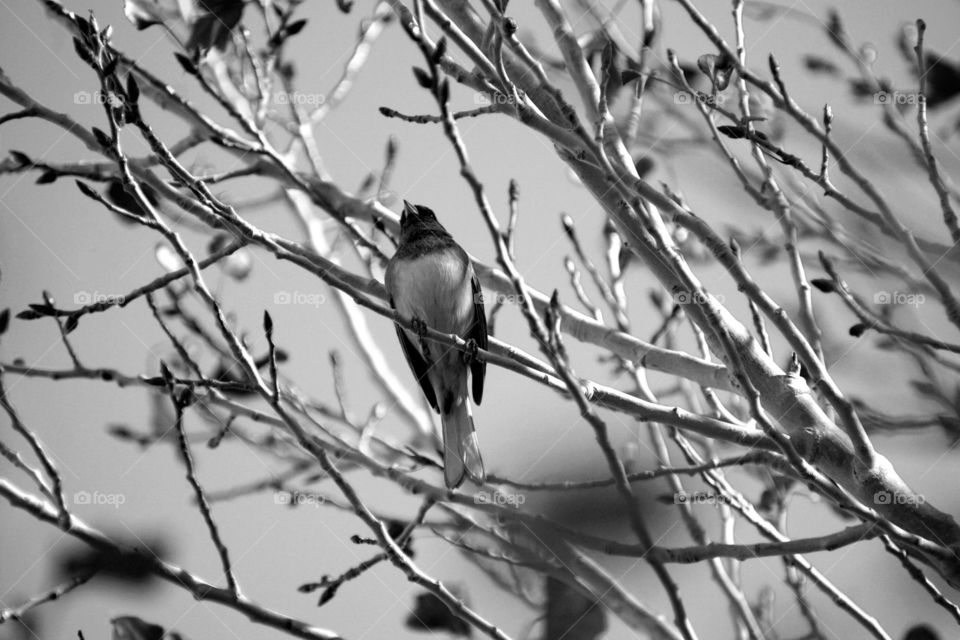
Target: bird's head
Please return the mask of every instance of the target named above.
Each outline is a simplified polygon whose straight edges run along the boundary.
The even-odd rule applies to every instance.
[[[429,208],[423,205],[416,205],[404,200],[404,206],[400,221],[401,238],[407,238],[425,232],[432,232],[446,235],[446,231],[437,218],[434,212]]]

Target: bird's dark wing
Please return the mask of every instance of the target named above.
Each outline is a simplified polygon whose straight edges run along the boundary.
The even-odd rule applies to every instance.
[[[471,280],[474,304],[474,321],[467,339],[473,339],[479,348],[488,349],[488,338],[486,318],[482,295],[482,290],[476,273],[474,273]],[[474,401],[478,406],[481,402],[486,366],[486,362],[476,359],[471,363],[472,389]]]
[[[395,323],[395,328],[401,345],[407,361],[415,377],[419,383],[430,405],[435,411],[439,412],[439,406],[432,386],[429,379],[428,374],[429,365],[417,349],[411,342],[405,331],[400,325]],[[390,301],[391,308],[396,309],[391,296]]]

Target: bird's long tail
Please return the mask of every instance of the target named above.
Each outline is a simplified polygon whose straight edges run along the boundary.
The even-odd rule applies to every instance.
[[[469,402],[465,397],[448,412],[441,415],[444,451],[444,473],[445,483],[448,488],[456,488],[468,477],[481,484],[486,477],[470,409]]]

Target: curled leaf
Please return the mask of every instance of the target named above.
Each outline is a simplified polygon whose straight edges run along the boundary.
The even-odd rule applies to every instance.
[[[810,284],[817,288],[820,291],[826,293],[832,293],[836,291],[836,287],[834,282],[832,280],[824,278],[815,278],[810,281]]]
[[[121,180],[115,179],[109,182],[105,195],[108,200],[119,207],[136,215],[145,216],[147,212],[142,208],[139,201],[127,191]],[[149,204],[155,207],[158,203],[158,199],[156,193],[153,188],[146,184],[141,184],[140,187]],[[121,220],[127,223],[135,224],[128,218],[124,217],[120,217]]]
[[[131,104],[137,104],[140,94],[139,86],[133,73],[127,75],[126,88],[127,98]]]
[[[849,334],[854,337],[861,337],[866,331],[870,327],[865,323],[858,323],[850,327]]]
[[[735,125],[722,125],[717,127],[718,132],[732,139],[741,139],[746,137],[746,132],[743,127]]]
[[[605,609],[592,598],[587,597],[559,580],[547,578],[547,601],[545,614],[546,638],[567,638],[571,640],[596,640],[602,637],[607,627],[607,623]]]
[[[203,51],[211,49],[224,50],[229,42],[234,28],[240,23],[245,4],[242,0],[206,0],[199,5],[205,10],[194,20],[189,40],[186,45],[187,49],[193,51]]]
[[[413,67],[413,72],[418,83],[422,87],[428,89],[433,87],[433,80],[429,73],[420,67]]]
[[[640,178],[646,178],[655,168],[656,164],[653,158],[647,154],[638,158],[635,162],[635,168]]]
[[[9,153],[10,157],[17,163],[19,167],[24,167],[32,165],[32,161],[30,159],[25,153],[18,151],[14,150],[10,150]]]
[[[184,8],[189,6],[191,2],[180,2],[176,0],[124,0],[124,13],[127,18],[139,31],[154,25],[182,19],[184,18]]]
[[[110,137],[103,131],[97,127],[93,127],[92,132],[98,144],[102,147],[106,149],[112,147],[112,141]]]
[[[927,105],[933,110],[960,93],[960,65],[939,54],[929,52],[925,55],[926,95]]]
[[[65,334],[70,334],[77,328],[79,320],[79,316],[73,315],[69,315],[64,325],[64,330]]]
[[[32,310],[28,309],[22,311],[17,314],[16,318],[23,320],[34,320],[45,316]]]
[[[840,71],[836,64],[825,58],[814,55],[808,55],[804,57],[804,66],[810,71],[816,73],[823,73],[831,75],[836,75]]]
[[[49,184],[55,182],[58,176],[57,172],[51,170],[47,170],[42,173],[37,179],[35,183],[38,184]]]
[[[446,631],[455,636],[470,636],[470,628],[467,623],[455,615],[440,598],[430,592],[423,592],[416,596],[416,600],[413,611],[406,620],[406,626],[411,629],[419,629],[433,631]],[[463,597],[456,586],[450,586],[450,590],[457,596]]]
[[[198,71],[196,63],[189,57],[181,53],[177,52],[174,55],[181,67],[190,75],[196,75]]]
[[[839,13],[836,9],[830,9],[828,13],[828,17],[826,25],[827,36],[838,46],[842,48],[846,46],[848,39],[846,31]]]
[[[697,62],[698,67],[711,81],[716,91],[722,91],[727,88],[735,68],[734,61],[732,58],[724,53],[720,55],[710,54],[706,54],[700,57]]]
[[[295,35],[299,33],[305,26],[307,22],[306,18],[294,22],[288,25],[285,30],[286,32],[286,37],[290,37]]]
[[[111,620],[112,628],[112,640],[161,640],[164,635],[164,628],[154,624],[148,623],[137,617],[133,616],[121,616]]]

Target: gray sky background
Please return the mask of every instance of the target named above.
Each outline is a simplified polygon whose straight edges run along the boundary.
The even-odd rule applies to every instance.
[[[170,541],[171,560],[216,583],[220,567],[174,450],[161,444],[142,450],[105,433],[110,423],[148,430],[154,402],[148,393],[94,382],[56,383],[10,376],[6,382],[22,416],[55,453],[70,495],[83,491],[123,496],[123,504],[76,506],[81,518],[123,537],[161,535]],[[415,592],[397,570],[385,564],[343,587],[335,600],[321,609],[296,586],[346,569],[374,552],[347,539],[366,532],[360,520],[330,508],[284,508],[269,493],[214,506],[247,596],[356,640],[424,637],[403,628]],[[19,312],[48,289],[61,306],[71,307],[77,294],[121,295],[162,273],[153,256],[158,236],[125,225],[79,194],[71,179],[35,186],[36,174],[0,176],[0,305]],[[351,97],[318,128],[318,145],[335,182],[352,191],[383,163],[385,141],[392,135],[399,141],[399,162],[392,184],[399,197],[434,207],[449,230],[473,255],[492,261],[495,251],[440,128],[381,118],[380,105],[408,113],[433,113],[432,99],[415,85],[410,70],[421,55],[394,23],[376,45]],[[502,220],[506,218],[506,191],[511,177],[520,183],[519,265],[531,285],[572,298],[561,262],[570,251],[559,224],[559,212],[569,212],[594,250],[600,249],[601,209],[574,183],[548,143],[501,115],[460,122],[473,161]],[[800,64],[804,52],[837,58],[822,32],[795,19],[746,22],[749,60],[766,74],[767,54],[776,53],[793,97],[814,114],[829,100],[837,116],[836,135],[914,228],[928,235],[942,234],[937,201],[924,176],[881,123],[873,104],[855,104],[836,80],[811,77]],[[526,480],[601,476],[604,462],[590,430],[577,416],[574,406],[534,383],[492,368],[476,419],[489,469]],[[208,277],[257,346],[263,309],[273,314],[279,343],[293,355],[283,372],[313,396],[333,401],[328,352],[340,349],[354,408],[361,413],[379,398],[370,389],[368,373],[341,337],[341,321],[330,306],[275,305],[277,292],[329,295],[320,282],[297,269],[256,252],[252,277],[242,284],[210,272]],[[182,591],[162,583],[145,590],[122,589],[99,580],[42,611],[42,638],[106,637],[112,616],[138,614],[194,639],[281,638],[218,606],[194,601]],[[0,67],[37,99],[88,126],[104,126],[101,108],[74,97],[95,88],[95,77],[76,58],[66,30],[46,17],[38,1],[0,0]],[[955,625],[875,542],[828,554],[813,554],[810,560],[896,635],[916,622],[929,622],[956,638]],[[900,26],[922,16],[928,21],[927,46],[960,61],[960,5],[954,2],[855,2],[840,6],[852,39],[876,43],[878,71],[906,90],[914,89],[893,40]],[[913,371],[846,333],[854,319],[832,299],[816,298],[828,345],[838,356],[831,369],[845,391],[886,410],[907,414],[925,408],[908,385]],[[695,211],[722,229],[731,224],[774,232],[777,224],[751,203],[712,154],[691,148],[660,164],[653,178],[684,194]],[[84,363],[135,373],[153,370],[171,352],[143,302],[83,320],[73,339]],[[39,524],[4,503],[0,511],[0,602],[8,606],[53,584],[52,560],[76,545],[51,526]],[[340,14],[330,2],[306,3],[301,12],[309,24],[288,48],[303,94],[322,95],[335,84],[354,42],[359,16],[369,14],[373,3],[358,0],[351,16]],[[422,568],[436,577],[465,584],[476,608],[521,638],[536,614],[502,591],[447,544],[424,532],[414,541]],[[947,512],[960,513],[960,498],[954,490],[957,455],[938,432],[903,438],[878,438],[878,446],[917,489]],[[114,25],[114,42],[191,99],[210,105],[173,59],[171,44],[158,28],[138,32],[125,20],[120,0],[70,0],[64,4],[77,11],[94,10],[101,25]],[[266,476],[277,465],[240,444],[228,443],[213,451],[196,446],[200,479],[210,491]],[[0,361],[24,360],[39,367],[66,368],[70,365],[52,323],[15,321],[0,345]],[[75,159],[91,157],[69,136],[45,123],[21,121],[0,127],[0,154],[19,149],[36,158]],[[683,586],[697,628],[726,629],[728,614],[704,566],[671,568]],[[784,637],[799,635],[803,623],[781,582],[782,566],[774,560],[744,565],[744,581],[755,591],[766,582],[776,585]],[[689,62],[712,49],[675,3],[665,3],[663,44]],[[617,526],[612,497],[575,497],[541,506],[609,531]],[[655,611],[670,609],[645,564],[598,559]],[[351,478],[369,503],[399,516],[412,515],[418,503],[387,484],[355,472]],[[644,298],[654,283],[646,269],[635,267],[627,279],[637,336],[647,336],[658,325]],[[799,536],[834,531],[841,523],[820,505],[796,499],[790,533]],[[645,500],[663,543],[688,544],[673,509],[652,502],[667,486],[650,484]],[[388,320],[371,316],[371,326],[401,380],[413,387]],[[813,589],[809,592],[832,638],[859,637],[848,619]],[[522,30],[551,52],[549,36],[531,3],[515,0],[510,7]],[[266,207],[249,215],[261,227],[297,238],[300,230],[280,207]],[[497,321],[498,337],[535,351],[517,311],[506,310]],[[702,279],[744,320],[747,307],[717,269],[705,268]],[[755,270],[758,279],[792,310],[784,264]],[[947,336],[942,313],[932,306],[902,312],[910,322]],[[612,382],[590,350],[571,345],[577,372]],[[700,2],[727,38],[732,36],[729,2]],[[236,199],[266,194],[266,182],[219,186],[215,191]],[[186,132],[156,109],[148,113],[165,139],[173,142]],[[618,443],[645,434],[641,426],[607,415]],[[936,146],[945,169],[958,176],[960,143]],[[227,169],[225,156],[206,148],[191,156],[195,163]],[[822,17],[829,4],[811,1],[781,4]],[[816,158],[819,151],[790,132],[791,150]],[[5,415],[0,418],[0,439],[20,447]],[[473,97],[459,87],[453,90],[457,108],[473,107]],[[619,27],[632,39],[637,22],[631,9]],[[633,637],[610,616],[610,639]],[[27,481],[2,462],[3,475],[26,487]],[[735,484],[756,490],[760,484],[735,472]],[[202,250],[204,239],[188,232],[191,247]],[[388,416],[384,428],[404,433]],[[13,107],[0,98],[3,114]],[[669,119],[661,135],[671,136]]]

